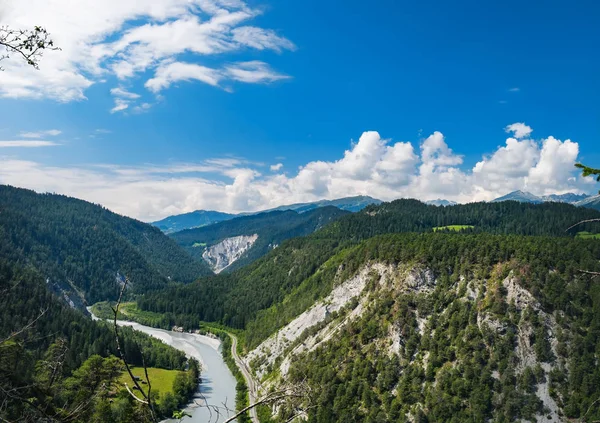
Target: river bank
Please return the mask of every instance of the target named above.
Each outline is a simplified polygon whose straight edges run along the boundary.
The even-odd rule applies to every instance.
[[[116,321],[121,326],[128,326],[154,337],[183,352],[188,356],[197,360],[202,364],[201,382],[195,395],[185,411],[192,416],[184,418],[183,423],[221,423],[235,414],[236,380],[224,360],[222,352],[222,344],[220,340],[212,337],[198,334],[158,329],[128,321]],[[174,423],[178,420],[166,420],[165,422]],[[93,318],[98,319],[92,314]]]

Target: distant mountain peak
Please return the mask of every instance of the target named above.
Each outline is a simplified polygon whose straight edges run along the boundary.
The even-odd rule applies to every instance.
[[[437,206],[451,206],[459,204],[455,202],[450,200],[442,199],[437,199],[435,200],[430,200],[425,202],[425,204]]]
[[[529,192],[524,191],[520,190],[516,190],[505,195],[497,198],[491,202],[513,201],[533,203],[541,203],[545,201],[541,198]]]

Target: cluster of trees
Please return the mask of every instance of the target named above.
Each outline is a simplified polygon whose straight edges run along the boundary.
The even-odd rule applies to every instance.
[[[34,266],[57,287],[59,291],[72,292],[71,298],[83,297],[90,303],[98,301],[117,298],[119,291],[119,278],[128,275],[134,292],[139,293],[167,286],[169,281],[190,282],[199,276],[210,272],[206,267],[192,259],[187,253],[158,229],[144,223],[115,214],[100,206],[65,196],[49,194],[37,194],[32,191],[0,185],[0,256],[12,261]]]
[[[332,206],[328,206],[301,213],[292,210],[282,211],[275,211],[240,217],[199,228],[184,230],[170,235],[177,243],[183,247],[196,259],[202,260],[202,255],[206,248],[228,238],[236,236],[257,234],[258,238],[254,245],[241,257],[227,268],[228,272],[245,266],[263,256],[287,239],[309,235],[316,230],[349,213]]]
[[[158,409],[161,416],[166,417],[172,417],[174,412],[185,406],[189,402],[189,398],[197,391],[198,384],[198,380],[200,376],[200,367],[197,361],[192,359],[188,369],[186,372],[181,372],[177,374],[173,383],[172,392],[167,392],[159,398],[154,398],[154,400],[158,402]]]

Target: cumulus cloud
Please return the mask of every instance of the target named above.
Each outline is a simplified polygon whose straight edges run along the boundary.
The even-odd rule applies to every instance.
[[[508,125],[504,130],[508,133],[513,133],[515,138],[520,139],[528,137],[531,133],[533,131],[532,128],[527,125],[523,123],[512,123],[514,124]]]
[[[382,138],[377,131],[366,131],[335,161],[313,161],[300,166],[295,174],[277,173],[282,167],[281,163],[271,165],[269,174],[260,172],[266,165],[232,157],[208,159],[198,163],[185,163],[131,167],[110,165],[60,167],[0,156],[0,182],[45,191],[63,193],[102,204],[117,212],[146,220],[155,220],[169,215],[201,209],[214,209],[232,212],[254,211],[286,204],[357,195],[368,195],[384,200],[409,197],[427,200],[442,198],[459,202],[490,200],[516,189],[527,190],[537,195],[588,191],[593,188],[576,175],[574,165],[579,154],[579,144],[570,140],[562,141],[551,136],[538,140],[509,137],[504,144],[485,156],[471,168],[464,168],[462,155],[455,153],[441,132],[434,132],[417,145],[407,141],[394,141]]]
[[[63,50],[46,52],[39,72],[18,59],[2,62],[7,71],[0,74],[0,97],[17,98],[51,99],[62,102],[67,102],[86,99],[85,92],[89,87],[111,75],[123,81],[151,74],[147,86],[155,92],[170,85],[178,75],[187,80],[194,80],[214,85],[224,77],[243,83],[270,82],[284,77],[260,62],[249,62],[245,65],[231,66],[224,63],[212,65],[219,76],[211,76],[212,71],[202,70],[203,62],[207,56],[218,56],[227,53],[239,53],[248,49],[276,51],[295,50],[295,46],[290,40],[270,29],[251,25],[251,21],[263,12],[239,0],[140,0],[136,1],[106,0],[99,2],[95,0],[31,0],[26,2],[14,0],[0,5],[3,23],[15,28],[30,28],[43,22],[51,33],[55,43]],[[113,93],[119,102],[112,111],[125,110],[125,101],[136,100],[117,88]],[[219,62],[212,57],[211,63]],[[252,63],[252,69],[246,69]]]

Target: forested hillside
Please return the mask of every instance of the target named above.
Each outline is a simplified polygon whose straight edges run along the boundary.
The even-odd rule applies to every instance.
[[[249,236],[258,235],[256,241],[243,255],[227,268],[228,271],[238,269],[256,260],[278,246],[287,239],[308,235],[343,216],[350,213],[331,206],[326,206],[300,213],[291,210],[283,211],[276,211],[249,216],[245,216],[203,227],[181,231],[170,235],[176,242],[183,247],[195,258],[202,261],[202,254],[212,246],[228,239],[244,235]]]
[[[494,203],[480,203],[447,207],[429,206],[415,200],[399,200],[377,206],[370,206],[361,212],[344,216],[310,236],[289,240],[261,259],[229,275],[220,275],[202,279],[188,286],[177,286],[139,298],[138,305],[144,310],[165,313],[172,324],[196,327],[198,320],[216,321],[238,328],[249,328],[249,339],[259,339],[270,334],[271,330],[284,324],[291,316],[273,312],[276,326],[259,324],[248,326],[258,312],[281,302],[304,282],[322,288],[294,300],[299,313],[331,288],[330,281],[324,284],[322,266],[339,252],[347,249],[374,235],[401,232],[431,232],[435,228],[457,224],[474,226],[464,232],[527,235],[537,235],[573,237],[564,230],[579,220],[600,217],[600,212],[557,203],[537,205],[512,202]],[[578,230],[594,230],[593,225],[582,225]]]
[[[472,232],[483,232],[497,234],[540,235],[565,236],[565,230],[574,223],[583,220],[600,217],[598,211],[575,207],[565,203],[552,203],[534,204],[511,201],[496,203],[474,203],[449,207],[437,207],[425,204],[417,200],[403,199],[376,206],[370,206],[361,212],[341,219],[321,233],[325,236],[332,236],[345,239],[363,239],[383,233],[414,232],[427,232],[433,228],[454,225],[466,225],[473,226]],[[592,231],[597,228],[590,224],[579,227],[578,230],[588,230]]]
[[[156,228],[136,220],[118,215],[100,206],[65,196],[50,194],[38,194],[32,191],[0,185],[0,256],[13,262],[34,266],[60,292],[68,293],[72,301],[77,302],[79,298],[91,303],[102,300],[116,299],[119,291],[119,283],[125,276],[129,277],[134,292],[140,293],[166,286],[169,281],[190,282],[199,276],[211,272],[206,266],[194,260],[173,241]]]
[[[331,266],[333,273],[326,280],[343,288],[322,303],[329,311],[317,316],[319,303],[304,317],[300,317],[249,355],[253,369],[271,384],[281,376],[285,382],[297,383],[308,380],[315,393],[308,415],[308,422],[377,422],[400,421],[431,422],[502,422],[523,421],[554,422],[585,418],[579,421],[591,422],[599,419],[600,375],[595,353],[600,347],[600,289],[593,279],[579,270],[600,271],[600,242],[563,238],[451,234],[401,234],[380,236],[367,240],[343,255],[343,266]],[[292,296],[280,306],[279,313],[294,304]],[[283,409],[277,421],[285,421],[288,415]]]

